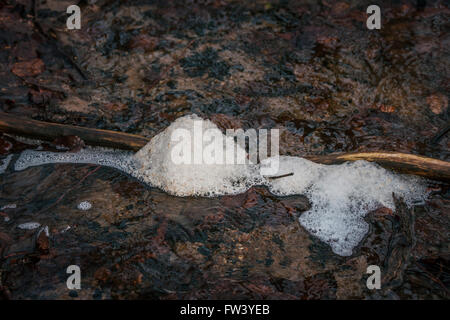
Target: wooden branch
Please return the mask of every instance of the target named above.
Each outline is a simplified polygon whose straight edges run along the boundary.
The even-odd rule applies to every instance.
[[[86,144],[100,146],[138,151],[151,140],[141,136],[119,132],[66,125],[45,122],[28,119],[5,113],[0,112],[0,132],[16,134],[50,141],[62,136],[73,135],[77,136],[84,140]],[[422,156],[402,153],[378,151],[380,152],[366,152],[324,155],[314,156],[310,155],[303,158],[322,164],[337,164],[349,161],[364,160],[378,163],[385,168],[393,170],[401,173],[414,174],[427,178],[446,182],[450,182],[450,162],[440,160]]]
[[[59,137],[72,135],[80,137],[86,144],[100,146],[137,151],[150,141],[148,139],[141,136],[125,133],[106,130],[94,129],[68,125],[44,122],[20,117],[6,113],[0,112],[0,132],[15,134],[39,139],[51,141]]]
[[[364,152],[326,155],[320,156],[305,156],[306,159],[323,164],[337,164],[349,161],[364,160],[377,163],[383,167],[389,169],[402,173],[418,175],[427,178],[446,182],[450,182],[450,162],[449,162],[427,157],[404,153],[388,152],[378,151],[380,152]]]

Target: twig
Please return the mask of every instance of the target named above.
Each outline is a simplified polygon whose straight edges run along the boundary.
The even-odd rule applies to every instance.
[[[71,135],[77,136],[84,140],[86,144],[138,151],[148,143],[150,139],[142,136],[119,132],[52,123],[33,120],[9,114],[0,112],[0,131],[21,135],[31,136],[47,140],[52,140],[60,136]],[[324,155],[305,155],[304,158],[308,160],[323,164],[337,164],[352,161],[363,160],[377,163],[385,168],[402,173],[418,175],[430,179],[447,182],[450,182],[450,162],[423,156],[396,152],[378,151],[376,152],[365,152],[347,153]]]
[[[265,177],[272,180],[286,177],[291,176],[295,175],[294,174],[292,171],[291,173],[289,173],[277,176],[267,176]]]
[[[0,132],[32,137],[41,139],[51,141],[62,136],[77,136],[83,140],[86,144],[123,149],[138,150],[148,143],[149,139],[141,136],[120,132],[67,125],[39,121],[16,116],[8,113],[0,112]]]

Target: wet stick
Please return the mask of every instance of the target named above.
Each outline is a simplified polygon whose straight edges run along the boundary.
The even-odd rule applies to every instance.
[[[33,120],[6,113],[0,112],[0,132],[20,135],[50,141],[62,136],[68,136],[72,135],[80,137],[86,144],[90,145],[137,151],[149,142],[149,139],[141,136],[125,133],[107,130],[95,129],[69,125],[59,124]]]
[[[273,180],[282,178],[290,176],[292,176],[295,174],[292,172],[290,173],[277,176],[268,176],[265,178]]]
[[[450,182],[450,162],[418,155],[394,152],[379,151],[377,152],[361,152],[353,153],[335,154],[320,156],[305,156],[306,159],[323,164],[339,164],[348,161],[352,161],[363,160],[377,163],[383,167],[389,169],[402,173],[418,175],[427,178],[446,182]]]
[[[151,139],[137,135],[107,130],[96,129],[38,121],[0,112],[0,132],[15,134],[47,140],[53,140],[61,136],[74,135],[79,137],[84,140],[86,144],[97,146],[103,146],[113,148],[138,151],[148,143]],[[446,182],[450,182],[450,162],[440,160],[427,157],[403,153],[378,151],[379,152],[366,152],[323,155],[312,155],[304,156],[304,158],[322,164],[337,164],[349,161],[364,160],[377,163],[386,168],[402,173],[418,175],[427,178]]]

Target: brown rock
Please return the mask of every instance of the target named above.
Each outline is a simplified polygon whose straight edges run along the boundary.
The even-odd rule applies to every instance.
[[[159,41],[158,38],[149,36],[149,35],[142,34],[135,37],[130,41],[129,46],[130,49],[139,48],[143,48],[146,52],[153,51],[156,47]]]
[[[37,249],[41,252],[48,252],[48,251],[50,247],[48,234],[45,230],[45,229],[40,232],[39,233],[36,240],[36,245]]]
[[[219,128],[223,130],[230,129],[238,129],[242,128],[242,123],[240,119],[230,116],[223,114],[215,114],[211,115],[210,120],[216,124]]]
[[[12,149],[13,145],[11,142],[6,140],[0,136],[0,154],[6,154],[10,153],[11,149]]]
[[[76,152],[81,150],[85,145],[84,141],[80,138],[77,136],[69,135],[71,136],[64,136],[57,138],[53,141],[53,143],[56,147],[65,151],[69,151]]]
[[[390,105],[385,105],[383,104],[379,106],[380,110],[385,113],[393,113],[395,111],[395,107]]]
[[[37,58],[32,60],[22,62],[18,62],[14,64],[11,71],[16,75],[20,77],[26,77],[39,75],[41,73],[45,70],[45,65],[44,63],[41,59]]]
[[[124,111],[127,109],[127,105],[119,102],[117,103],[108,103],[104,105],[104,109],[108,111],[119,112]]]
[[[94,278],[100,282],[106,282],[110,276],[111,275],[111,271],[104,267],[100,267],[102,268],[97,269],[94,275]]]
[[[334,4],[333,5],[331,10],[333,16],[341,16],[345,14],[349,8],[351,6],[345,2],[338,2]]]
[[[448,105],[448,97],[442,94],[433,94],[429,96],[426,99],[430,109],[433,113],[438,114],[442,113],[443,111],[447,109]]]

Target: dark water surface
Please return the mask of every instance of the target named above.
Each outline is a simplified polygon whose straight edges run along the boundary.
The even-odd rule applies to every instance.
[[[381,1],[382,30],[367,30],[365,10],[372,1],[79,1],[82,12],[82,30],[70,31],[65,28],[67,6],[78,1],[7,1],[0,4],[0,110],[45,121],[128,132],[152,137],[179,117],[191,113],[210,119],[222,128],[277,128],[281,130],[280,153],[286,155],[325,154],[336,152],[388,150],[419,154],[450,161],[450,136],[442,133],[449,125],[450,9],[446,1]],[[340,257],[298,225],[298,216],[310,207],[305,196],[281,198],[273,196],[264,187],[253,187],[244,194],[211,199],[174,197],[145,186],[113,169],[86,165],[59,164],[35,167],[16,173],[11,167],[0,178],[0,208],[11,203],[17,207],[0,210],[0,294],[7,298],[51,298],[72,299],[66,286],[66,267],[74,263],[82,269],[82,289],[76,293],[80,299],[135,298],[164,299],[188,298],[365,299],[449,298],[449,231],[450,195],[448,185],[429,184],[434,190],[427,203],[408,210],[399,198],[395,212],[383,207],[367,216],[370,231],[351,257]],[[382,290],[371,291],[366,288],[366,267],[373,264],[382,268]],[[17,153],[25,147],[0,136],[0,157]],[[17,225],[33,221],[49,227],[49,237],[35,230],[21,230]],[[93,208],[83,212],[76,207],[82,201],[92,202]]]

